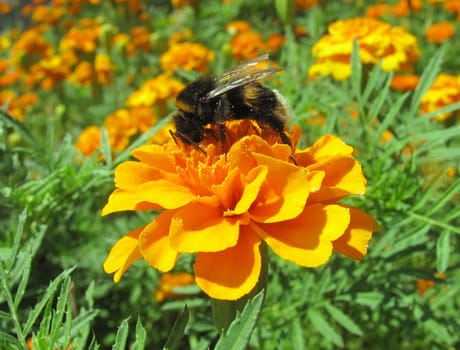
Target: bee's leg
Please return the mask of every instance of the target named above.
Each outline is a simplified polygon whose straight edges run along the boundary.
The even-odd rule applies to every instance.
[[[218,125],[219,139],[220,145],[221,143],[222,151],[223,153],[227,153],[227,142],[225,125],[220,123]]]
[[[294,157],[293,152],[294,152],[293,147],[289,139],[285,133],[285,132],[281,130],[279,133],[281,139],[283,143],[289,145],[291,149],[290,159],[292,160],[295,165],[298,165]]]
[[[194,146],[200,151],[204,154],[206,155],[206,151],[197,143],[192,140],[186,135],[177,131],[175,132],[171,130],[169,130],[170,134],[172,137],[175,143],[178,145],[178,143],[176,137],[178,138],[183,142],[187,144],[190,144]]]

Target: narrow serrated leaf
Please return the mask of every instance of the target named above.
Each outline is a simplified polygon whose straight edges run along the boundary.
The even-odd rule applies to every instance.
[[[31,333],[32,328],[46,304],[50,301],[60,284],[71,274],[75,267],[65,270],[58,275],[49,285],[44,295],[29,314],[29,316],[24,327],[24,334],[28,334]]]
[[[361,336],[364,334],[363,333],[359,326],[348,316],[342,312],[342,311],[331,304],[327,302],[324,306],[331,316],[341,325],[350,332],[357,335]]]
[[[117,330],[115,342],[112,348],[114,350],[123,350],[127,348],[126,344],[127,342],[128,333],[129,327],[128,322],[129,318],[123,320]]]
[[[139,317],[138,317],[136,325],[136,337],[135,342],[133,345],[133,349],[136,350],[143,350],[145,347],[146,335],[146,331],[142,324],[142,323]]]
[[[450,254],[450,232],[446,230],[442,232],[437,241],[436,248],[436,254],[437,270],[440,272],[445,272],[448,266]]]
[[[409,117],[413,118],[416,114],[416,112],[419,107],[421,99],[428,89],[430,88],[434,81],[441,68],[444,56],[444,50],[440,49],[430,60],[424,70],[421,76],[419,83],[416,88],[411,101]]]
[[[173,350],[178,349],[184,333],[187,324],[189,319],[189,311],[186,305],[180,314],[179,314],[174,323],[173,327],[163,348],[165,350]]]
[[[307,313],[310,320],[317,330],[327,339],[332,343],[337,346],[342,347],[344,346],[342,337],[336,332],[332,326],[322,315],[318,310],[314,309],[310,309]]]
[[[264,290],[262,290],[247,303],[242,311],[230,325],[226,332],[220,337],[215,347],[215,350],[237,350],[246,348],[251,334],[256,325],[257,320],[260,313],[264,297]]]

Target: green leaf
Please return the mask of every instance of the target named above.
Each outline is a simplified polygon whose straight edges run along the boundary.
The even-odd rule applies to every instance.
[[[75,267],[62,271],[50,284],[47,289],[45,294],[35,306],[30,313],[28,318],[24,327],[24,334],[30,334],[33,326],[46,304],[53,298],[54,294],[59,286],[73,271]]]
[[[305,340],[304,333],[300,320],[297,316],[292,322],[291,339],[293,349],[299,350],[303,350],[305,348],[304,343],[305,345]]]
[[[100,149],[102,154],[104,158],[104,160],[108,167],[110,167],[112,162],[112,152],[109,139],[108,133],[105,127],[101,127],[100,131],[101,133],[101,144]]]
[[[177,349],[180,345],[185,329],[189,319],[189,311],[187,306],[185,306],[182,312],[178,316],[175,321],[173,327],[169,336],[163,348],[165,350],[173,350]]]
[[[383,294],[379,292],[361,292],[357,293],[355,298],[355,302],[359,304],[368,306],[372,308],[374,308],[381,303],[384,298]]]
[[[436,254],[437,270],[440,272],[445,272],[448,266],[450,254],[450,235],[451,235],[449,231],[446,230],[442,232],[437,241],[436,248]]]
[[[363,336],[363,333],[359,326],[348,316],[342,312],[342,311],[331,304],[327,302],[324,306],[331,316],[341,325],[350,332],[357,335],[362,336]]]
[[[4,121],[6,125],[8,125],[16,130],[17,133],[30,145],[32,149],[38,149],[39,144],[35,138],[23,123],[18,120],[14,118],[5,111],[2,109],[0,109],[0,120]]]
[[[342,337],[338,334],[326,319],[322,315],[318,310],[314,309],[309,309],[307,314],[309,318],[313,324],[323,336],[335,345],[340,347],[344,346]]]
[[[359,49],[359,45],[358,41],[354,38],[353,44],[353,48],[351,58],[351,63],[352,73],[351,80],[352,90],[355,97],[359,100],[361,100],[361,94],[362,72],[362,64],[360,58]]]
[[[146,335],[146,331],[142,324],[142,323],[139,317],[138,317],[136,325],[136,339],[134,344],[133,345],[133,349],[136,350],[141,350],[145,348]]]
[[[112,348],[114,350],[123,350],[128,348],[126,345],[128,334],[129,327],[128,322],[129,318],[123,320],[118,328],[116,336],[115,342]]]
[[[237,315],[235,319],[230,325],[228,329],[219,339],[215,347],[215,350],[233,350],[246,349],[250,336],[256,325],[257,320],[260,313],[264,297],[264,290],[262,290],[249,301],[248,301],[241,313]]]
[[[434,81],[441,68],[444,56],[444,50],[440,49],[431,59],[428,64],[424,70],[419,82],[415,90],[411,101],[409,117],[413,118],[415,116],[420,104],[421,99],[428,89],[430,88]]]

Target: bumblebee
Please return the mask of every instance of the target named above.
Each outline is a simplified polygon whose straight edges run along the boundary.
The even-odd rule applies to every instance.
[[[209,130],[209,125],[218,125],[219,140],[225,148],[226,135],[224,121],[233,120],[249,119],[254,120],[262,127],[269,127],[279,134],[281,141],[292,148],[291,143],[284,131],[287,125],[289,118],[288,112],[284,98],[276,91],[263,86],[258,81],[285,69],[283,68],[253,69],[260,62],[268,60],[268,54],[266,54],[245,62],[217,77],[201,77],[188,85],[179,93],[175,101],[177,113],[172,116],[176,131],[169,131],[174,139],[178,138],[186,144],[192,144],[204,152],[199,144]]]

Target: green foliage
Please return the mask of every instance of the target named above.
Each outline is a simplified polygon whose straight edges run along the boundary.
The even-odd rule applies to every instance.
[[[460,347],[460,283],[459,229],[460,225],[460,127],[455,116],[445,123],[433,120],[438,114],[460,110],[459,102],[423,116],[420,110],[421,99],[440,72],[459,72],[458,35],[447,45],[438,46],[427,42],[422,35],[431,23],[450,19],[449,14],[428,8],[405,19],[388,18],[393,25],[405,25],[419,38],[422,55],[415,69],[422,76],[415,91],[401,93],[390,88],[393,74],[382,71],[379,65],[368,67],[359,60],[357,41],[352,56],[352,78],[341,83],[324,77],[307,82],[308,70],[313,61],[311,49],[333,20],[363,15],[371,1],[323,1],[321,6],[291,14],[293,1],[266,1],[195,2],[194,6],[176,10],[163,1],[144,2],[153,51],[130,60],[119,52],[111,51],[117,68],[116,80],[97,94],[88,87],[76,87],[65,83],[54,90],[36,91],[40,100],[21,123],[2,110],[0,115],[0,349],[28,349],[27,340],[31,340],[35,349],[145,349],[153,348],[178,349],[331,349],[339,347],[350,349],[454,349]],[[265,39],[273,32],[282,33],[287,41],[272,58],[287,68],[284,73],[265,82],[286,96],[292,111],[291,124],[299,124],[306,136],[300,146],[307,146],[326,133],[336,134],[353,146],[368,180],[367,195],[350,199],[350,203],[366,210],[379,220],[380,230],[371,240],[368,255],[359,263],[336,255],[327,265],[314,269],[303,269],[280,259],[269,251],[268,285],[265,300],[259,295],[252,299],[224,333],[220,335],[212,322],[210,301],[193,286],[174,289],[183,298],[155,301],[154,292],[159,285],[159,273],[143,262],[136,263],[117,285],[103,272],[102,265],[111,247],[125,233],[146,223],[151,218],[144,214],[123,213],[101,218],[100,212],[113,188],[113,173],[115,166],[129,159],[132,150],[143,144],[169,121],[167,116],[113,157],[108,131],[103,128],[99,153],[84,159],[74,146],[78,134],[89,124],[101,125],[106,116],[121,107],[129,94],[145,80],[161,72],[159,56],[167,49],[167,39],[188,27],[194,39],[216,52],[209,73],[219,73],[234,64],[229,43],[232,35],[224,28],[232,20],[247,20]],[[129,31],[138,18],[128,11],[122,14],[113,10],[113,2],[102,2],[101,7],[83,6],[80,18],[99,16],[104,25],[104,40],[117,33]],[[176,269],[191,272],[192,258],[181,257]],[[195,73],[182,71],[174,75],[185,82],[196,77]],[[420,281],[430,281],[430,286],[424,294],[417,290]],[[49,33],[53,42],[58,42],[61,28]],[[293,28],[299,24],[307,34],[297,37]],[[4,25],[20,27],[27,23],[15,23],[9,19]],[[314,123],[318,116],[325,116],[324,123]],[[175,110],[169,102],[165,115]],[[385,142],[381,141],[388,132],[392,137]]]

